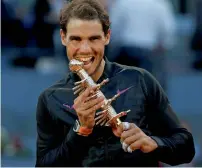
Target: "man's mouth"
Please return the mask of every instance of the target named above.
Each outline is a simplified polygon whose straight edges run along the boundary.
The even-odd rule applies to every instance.
[[[85,58],[79,58],[79,61],[81,61],[85,64],[83,65],[87,65],[93,62],[94,61],[94,57],[89,57]]]

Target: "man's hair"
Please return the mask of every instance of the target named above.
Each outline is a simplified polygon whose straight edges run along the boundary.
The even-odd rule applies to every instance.
[[[60,15],[60,26],[62,30],[66,33],[67,31],[67,25],[70,19],[78,19],[90,21],[91,20],[98,20],[101,22],[104,34],[106,35],[107,34],[110,27],[110,25],[109,16],[104,8],[104,6],[97,0],[72,0],[69,2],[67,2],[61,10]]]

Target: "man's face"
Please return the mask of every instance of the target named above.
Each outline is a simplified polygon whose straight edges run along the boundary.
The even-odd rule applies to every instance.
[[[91,75],[95,75],[96,72],[101,70],[100,69],[99,65],[100,66],[103,59],[105,47],[109,42],[110,38],[110,31],[105,37],[102,27],[101,23],[97,20],[91,20],[89,21],[77,19],[71,19],[68,24],[67,27],[67,31],[66,35],[62,30],[60,31],[62,43],[66,47],[69,60],[74,59],[76,59],[83,62],[84,64],[84,68],[90,76]]]

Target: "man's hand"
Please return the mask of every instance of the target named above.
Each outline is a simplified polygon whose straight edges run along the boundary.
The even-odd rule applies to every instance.
[[[96,92],[97,86],[93,87],[90,87],[88,88],[80,95],[74,100],[74,108],[78,116],[79,121],[81,126],[86,127],[90,129],[91,129],[94,127],[95,123],[95,114],[96,110],[100,109],[101,107],[104,103],[104,98],[102,97],[96,97],[96,96],[92,98],[93,95],[97,93]]]
[[[157,143],[151,138],[144,133],[141,129],[134,124],[132,123],[125,123],[123,122],[122,126],[118,129],[122,129],[119,131],[122,131],[121,136],[121,138],[122,146],[125,152],[129,152],[132,153],[132,151],[139,149],[143,152],[146,153],[148,153],[154,150],[158,147]]]

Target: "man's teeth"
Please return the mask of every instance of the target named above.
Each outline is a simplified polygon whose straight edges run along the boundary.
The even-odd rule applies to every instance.
[[[91,57],[87,58],[80,58],[81,61],[86,62],[91,60],[93,58]]]

